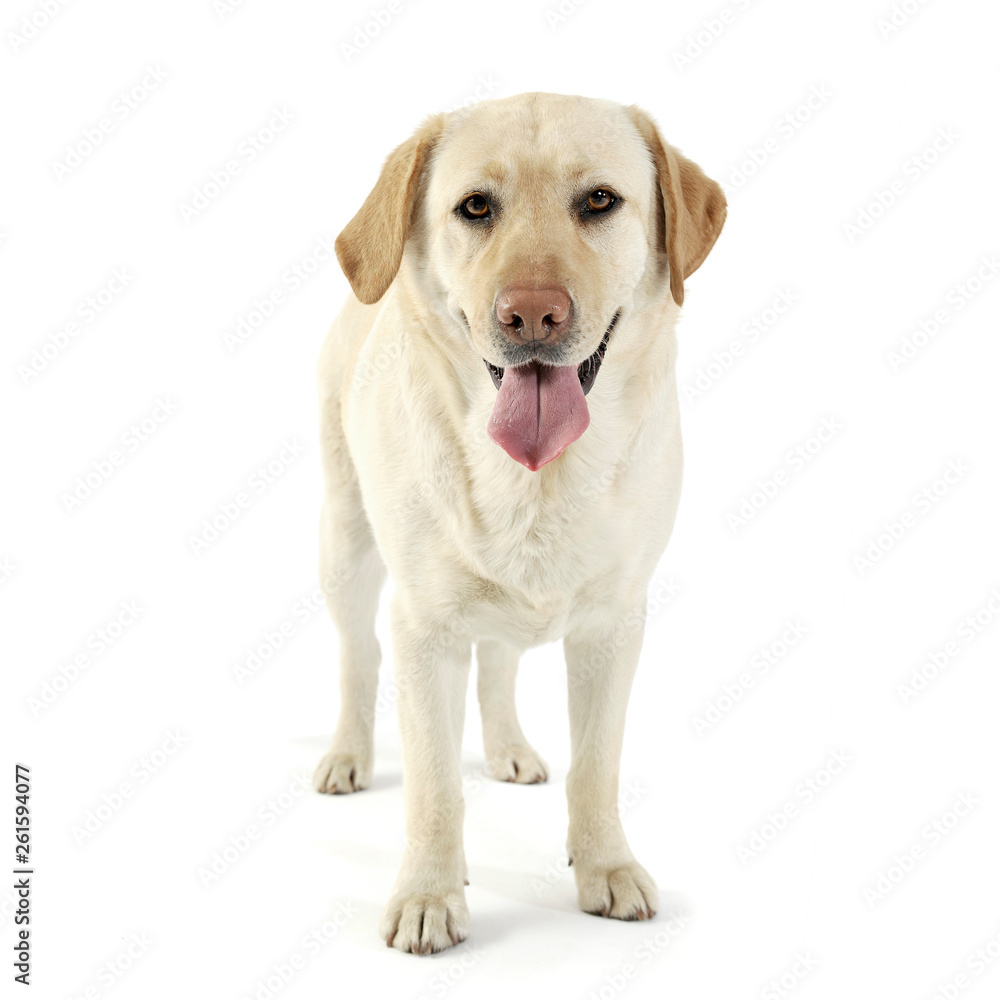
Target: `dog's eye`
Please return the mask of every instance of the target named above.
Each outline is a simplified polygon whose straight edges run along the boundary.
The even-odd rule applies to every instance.
[[[461,204],[460,209],[463,216],[468,219],[477,220],[487,218],[491,213],[490,205],[485,196],[479,193],[475,193],[470,196]]]
[[[604,212],[611,208],[617,200],[614,194],[604,189],[596,189],[589,194],[586,203],[586,207],[588,211],[597,213]]]

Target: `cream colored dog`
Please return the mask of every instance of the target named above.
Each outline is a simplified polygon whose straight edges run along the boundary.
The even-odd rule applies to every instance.
[[[644,919],[656,912],[656,884],[629,849],[617,812],[618,773],[628,697],[642,642],[647,585],[672,529],[681,484],[682,454],[676,391],[674,330],[687,279],[704,260],[723,226],[727,206],[720,187],[664,141],[641,110],[594,99],[537,93],[490,101],[430,119],[390,155],[372,192],[336,242],[337,255],[354,292],[325,341],[319,365],[325,491],[321,530],[322,568],[330,612],[340,635],[340,715],[331,747],[316,770],[315,787],[324,793],[363,790],[371,781],[379,647],[373,624],[387,566],[395,581],[391,617],[405,784],[407,848],[380,930],[390,946],[425,954],[464,940],[469,931],[460,752],[471,649],[476,646],[485,749],[493,776],[522,784],[546,780],[546,766],[525,739],[515,712],[514,688],[519,655],[525,648],[563,638],[568,674],[572,762],[566,780],[569,812],[568,849],[583,911],[624,919]]]

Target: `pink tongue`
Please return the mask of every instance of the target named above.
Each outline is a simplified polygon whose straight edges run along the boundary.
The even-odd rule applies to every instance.
[[[576,366],[545,366],[533,363],[523,366],[506,368],[488,426],[489,436],[513,458],[532,471],[537,470],[560,455],[565,448],[580,437],[589,426],[589,413]]]

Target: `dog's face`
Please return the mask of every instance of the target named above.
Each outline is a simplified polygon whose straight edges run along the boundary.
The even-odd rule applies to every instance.
[[[339,260],[360,301],[372,304],[385,294],[407,249],[423,294],[433,297],[465,339],[471,356],[483,359],[498,393],[489,434],[514,458],[534,471],[553,459],[585,431],[589,418],[585,396],[593,385],[615,326],[632,307],[638,290],[666,295],[666,284],[678,306],[683,300],[683,280],[698,267],[719,235],[725,216],[725,199],[719,186],[663,141],[651,120],[639,109],[598,100],[549,94],[524,94],[433,117],[390,156],[372,193],[336,241]]]
[[[609,102],[540,94],[480,104],[448,122],[432,160],[421,210],[429,278],[445,298],[448,312],[467,330],[476,354],[499,369],[538,361],[555,366],[580,365],[596,352],[619,310],[628,305],[656,250],[656,174],[648,148],[624,108]]]

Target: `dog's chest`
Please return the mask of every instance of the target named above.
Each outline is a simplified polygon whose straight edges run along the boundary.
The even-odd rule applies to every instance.
[[[476,498],[479,530],[467,539],[472,562],[488,593],[481,612],[487,619],[502,619],[505,628],[529,644],[549,641],[565,634],[581,589],[622,562],[623,552],[629,552],[628,526],[613,516],[615,499],[610,477],[607,485],[585,493],[573,489],[524,495],[485,487]]]

